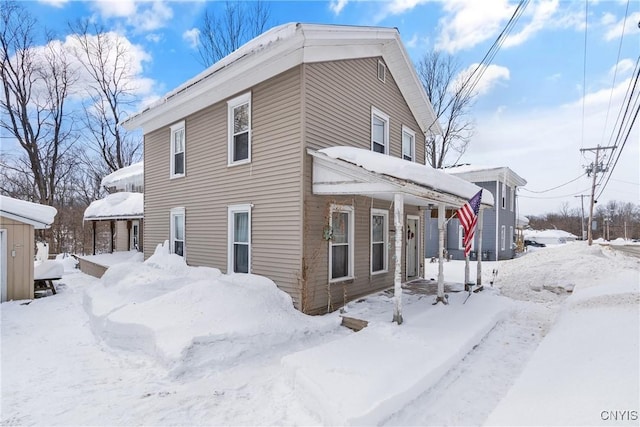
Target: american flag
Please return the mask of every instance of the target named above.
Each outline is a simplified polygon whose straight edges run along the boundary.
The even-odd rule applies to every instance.
[[[474,233],[477,222],[477,217],[480,207],[481,202],[482,190],[481,190],[475,195],[457,211],[457,214],[464,231],[464,236],[463,240],[465,257],[467,257],[471,249],[471,242],[473,241]]]

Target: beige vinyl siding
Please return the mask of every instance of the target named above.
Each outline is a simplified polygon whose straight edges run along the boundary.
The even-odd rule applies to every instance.
[[[34,226],[27,224],[15,220],[0,216],[0,229],[6,230],[7,236],[7,253],[1,255],[6,257],[7,300],[33,299],[34,294],[34,259],[35,251]],[[12,254],[12,250],[15,250],[15,258]]]
[[[389,232],[388,273],[370,274],[370,223],[371,207],[389,210],[389,231],[394,230],[392,202],[357,196],[316,196],[312,194],[312,161],[310,156],[305,155],[304,165],[305,213],[304,248],[304,268],[306,281],[303,296],[305,313],[320,313],[326,311],[330,293],[332,310],[342,306],[345,296],[349,300],[393,285],[394,265],[393,260],[394,234]],[[388,69],[385,83],[377,79],[377,58],[362,59],[329,62],[304,65],[305,111],[304,141],[307,147],[318,149],[339,145],[353,146],[366,149],[371,149],[371,106],[375,107],[390,117],[390,156],[401,157],[403,125],[416,132],[416,160],[424,165],[424,143],[420,129]],[[323,239],[323,229],[328,224],[329,212],[332,203],[353,206],[355,218],[355,279],[342,283],[328,284],[328,242]],[[423,228],[423,216],[416,206],[405,206],[404,224],[406,228],[406,215],[421,215],[420,228]],[[403,243],[403,280],[405,280],[405,247]],[[424,250],[419,246],[421,260]]]
[[[185,249],[188,264],[215,267],[227,272],[227,244],[228,206],[236,204],[253,204],[251,215],[251,271],[274,280],[280,288],[290,293],[299,305],[298,276],[301,264],[302,199],[300,182],[302,145],[300,139],[301,114],[300,67],[296,67],[251,89],[251,116],[252,124],[251,163],[227,167],[227,104],[225,100],[185,118],[176,117],[176,122],[185,119],[186,153],[186,177],[169,180],[169,125],[145,136],[145,258],[152,254],[157,244],[169,239],[169,216],[171,207],[184,207],[186,227]]]
[[[127,221],[115,221],[115,231],[116,235],[115,240],[115,251],[129,251],[129,235],[127,225]]]

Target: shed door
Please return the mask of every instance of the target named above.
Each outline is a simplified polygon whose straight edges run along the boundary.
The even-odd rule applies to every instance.
[[[415,216],[407,215],[406,248],[406,272],[407,278],[413,277],[417,277],[419,273],[419,266],[420,264],[418,259],[419,253],[419,248],[418,244],[419,238],[418,234],[419,228],[419,218]]]
[[[7,250],[7,230],[0,230],[0,290],[1,288],[0,297],[0,302],[7,301],[7,259],[8,255]]]

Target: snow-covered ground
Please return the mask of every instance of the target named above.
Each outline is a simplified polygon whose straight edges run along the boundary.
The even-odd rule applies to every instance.
[[[404,325],[392,324],[392,296],[383,292],[348,304],[344,314],[370,321],[366,329],[356,333],[339,326],[340,312],[310,318],[293,309],[290,298],[265,277],[222,274],[216,269],[187,267],[180,258],[161,250],[144,263],[135,257],[113,265],[100,280],[66,268],[63,279],[57,282],[58,295],[1,304],[1,419],[2,425],[278,425],[357,424],[410,425],[554,424],[567,425],[639,425],[640,383],[640,271],[639,260],[599,245],[576,242],[533,249],[515,260],[483,263],[484,291],[478,293],[454,292],[463,280],[463,262],[445,262],[445,280],[450,284],[449,305],[432,305],[433,295],[407,290],[403,297]],[[426,279],[437,277],[437,264],[426,263]]]

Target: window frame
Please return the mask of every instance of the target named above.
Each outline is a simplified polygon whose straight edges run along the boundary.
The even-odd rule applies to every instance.
[[[505,182],[502,182],[501,197],[501,207],[502,209],[506,209],[506,204],[507,194],[506,196],[507,187]]]
[[[390,131],[390,117],[386,114],[377,108],[372,106],[371,109],[371,125],[370,129],[371,135],[371,142],[370,147],[371,151],[378,152],[374,150],[374,116],[380,119],[385,123],[384,136],[384,152],[379,154],[389,155],[390,151],[390,141],[389,137]],[[377,141],[375,144],[379,144]]]
[[[379,59],[377,62],[377,79],[383,83],[387,82],[386,81],[386,65],[383,61]]]
[[[388,264],[389,238],[389,210],[371,208],[370,219],[370,273],[373,275],[387,273],[389,268]],[[373,270],[373,245],[383,243],[383,268],[380,270]],[[383,216],[383,242],[374,242],[373,233],[373,222],[374,216]]]
[[[502,225],[500,229],[501,237],[501,251],[504,251],[506,247],[506,226],[504,225]]]
[[[170,179],[180,178],[186,176],[186,134],[185,121],[183,121],[176,123],[170,127],[171,136],[170,137]],[[183,151],[181,152],[183,155],[182,163],[183,173],[175,173],[175,158],[177,154],[180,154],[180,152],[176,152],[175,147],[175,136],[178,131],[182,131],[183,145]]]
[[[227,101],[228,135],[228,145],[227,149],[228,155],[228,162],[227,166],[232,166],[246,164],[251,162],[252,140],[252,92],[248,92]],[[234,113],[235,109],[248,103],[248,119],[247,142],[247,159],[234,160],[234,139],[235,135],[234,130]]]
[[[170,253],[175,255],[175,241],[182,241],[182,255],[176,254],[186,259],[186,211],[184,207],[178,207],[170,209]],[[184,235],[182,240],[176,239],[175,232],[175,221],[174,219],[179,216],[183,217],[182,218],[182,226]]]
[[[335,278],[332,277],[333,257],[333,245],[333,237],[329,240],[328,261],[328,277],[330,283],[340,282],[354,279],[354,256],[355,252],[354,248],[355,244],[355,235],[354,231],[355,221],[354,209],[353,206],[347,205],[340,205],[332,204],[330,208],[329,219],[329,227],[333,236],[333,214],[337,212],[348,214],[348,223],[349,229],[347,234],[348,240],[347,242],[348,248],[347,252],[348,256],[348,272],[347,276]]]
[[[247,274],[252,274],[252,211],[253,205],[251,204],[228,205],[228,224],[227,267],[227,274],[231,274],[236,273],[234,267],[235,256],[234,247],[237,244],[245,244],[245,242],[235,242],[234,234],[235,228],[235,213],[242,213],[246,212],[248,215],[248,232],[246,245],[248,246],[248,257]]]
[[[458,226],[458,249],[460,250],[464,250],[464,228],[460,223]],[[475,251],[475,243],[476,237],[474,231],[474,236],[471,242],[471,251]]]
[[[401,149],[401,159],[409,161],[416,162],[416,134],[413,130],[406,126],[402,124]],[[404,149],[405,141],[404,137],[407,133],[410,137],[412,142],[411,153],[411,160],[404,159]]]

